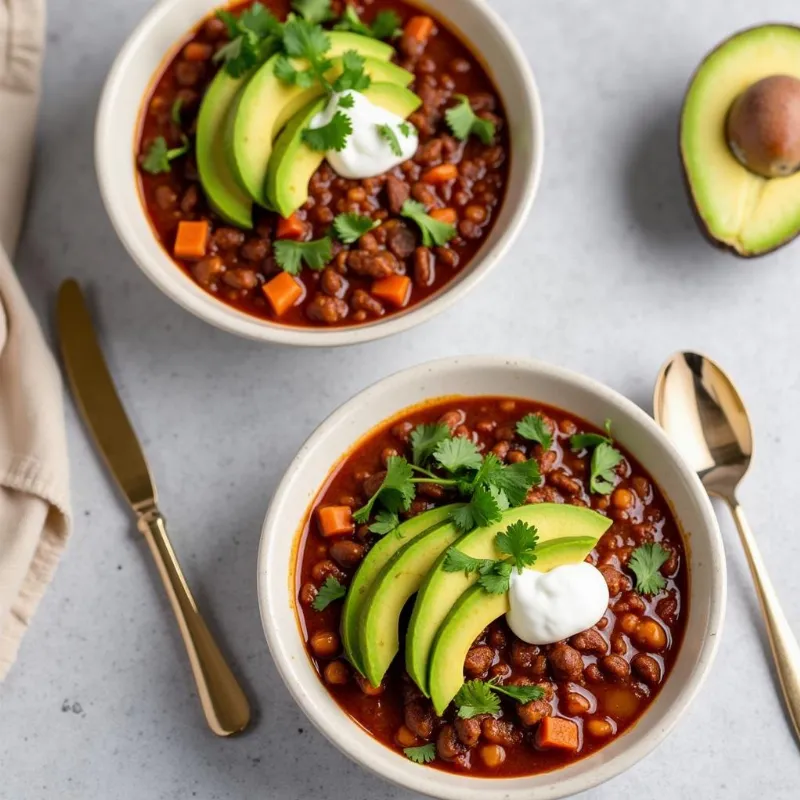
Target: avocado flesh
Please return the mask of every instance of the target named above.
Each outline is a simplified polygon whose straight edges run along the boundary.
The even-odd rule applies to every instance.
[[[362,660],[358,646],[358,621],[365,599],[375,580],[385,565],[395,553],[415,538],[448,520],[453,510],[459,507],[458,503],[433,509],[418,515],[404,522],[393,531],[385,535],[374,544],[361,563],[350,584],[342,610],[341,623],[341,636],[346,655],[351,664],[364,675]]]
[[[228,222],[242,228],[252,229],[252,200],[239,186],[229,165],[224,146],[224,128],[229,111],[235,103],[236,96],[245,84],[247,77],[233,78],[221,69],[211,83],[203,99],[199,112],[195,145],[198,172],[204,193],[209,203],[216,212]]]
[[[468,652],[475,640],[486,627],[509,610],[509,593],[491,594],[478,585],[474,585],[465,592],[453,606],[437,634],[431,651],[430,670],[430,694],[436,714],[441,716],[464,683],[463,665]],[[533,569],[540,572],[547,572],[559,566],[583,561],[596,545],[597,539],[591,536],[579,536],[553,540],[537,547],[537,559]]]
[[[771,75],[789,75],[800,79],[800,28],[782,25],[767,25],[741,32],[726,41],[708,56],[695,74],[687,93],[682,114],[680,144],[686,179],[697,214],[710,238],[743,256],[760,255],[780,247],[800,233],[800,173],[788,177],[764,178],[752,173],[735,158],[726,141],[726,119],[734,100],[754,83]]]
[[[284,217],[288,217],[308,200],[309,181],[325,158],[324,153],[312,150],[302,141],[302,131],[309,127],[313,118],[325,108],[328,99],[323,98],[315,101],[300,112],[287,124],[275,143],[269,163],[266,181],[266,193],[269,204]],[[422,101],[417,95],[404,87],[390,83],[374,83],[362,93],[374,104],[405,119],[421,105]]]
[[[524,506],[505,512],[502,522],[472,531],[458,542],[457,549],[474,558],[497,559],[504,557],[495,548],[495,536],[512,522],[521,520],[537,528],[539,540],[538,554],[546,542],[578,536],[589,537],[596,543],[612,524],[611,520],[589,509],[563,504],[543,503]],[[444,554],[437,562],[424,581],[418,593],[406,637],[406,670],[422,691],[428,696],[429,661],[434,640],[440,627],[457,601],[477,579],[478,575],[444,571]]]
[[[319,82],[308,88],[282,82],[274,73],[277,55],[266,61],[250,79],[231,110],[225,137],[225,143],[229,163],[241,186],[256,202],[267,206],[265,178],[274,142],[284,125],[308,104],[325,92]],[[389,45],[367,37],[346,33],[330,33],[331,48],[326,54],[335,64],[325,75],[331,83],[342,71],[341,55],[353,49],[366,58],[364,71],[374,81],[408,86],[415,78],[412,74],[389,62],[393,50]],[[304,60],[290,59],[296,69],[303,70],[309,65]]]
[[[445,523],[423,534],[400,549],[383,568],[363,604],[363,609],[358,625],[358,647],[363,660],[364,674],[373,686],[378,686],[399,650],[399,631],[400,615],[408,599],[414,594],[433,565],[442,553],[463,535],[453,523]]]

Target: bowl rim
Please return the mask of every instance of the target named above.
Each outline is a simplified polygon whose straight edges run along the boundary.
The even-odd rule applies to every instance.
[[[505,256],[528,218],[540,185],[544,157],[545,135],[541,97],[532,69],[521,47],[503,19],[485,0],[459,0],[477,10],[502,38],[525,90],[526,112],[522,120],[532,135],[530,158],[519,167],[524,170],[521,201],[513,208],[505,201],[494,229],[498,236],[491,246],[483,245],[470,261],[465,271],[428,298],[409,309],[370,323],[330,329],[283,325],[255,317],[226,304],[202,290],[198,293],[190,290],[189,279],[160,246],[162,257],[152,255],[128,221],[125,199],[133,188],[140,211],[146,216],[137,186],[115,178],[112,124],[115,108],[125,100],[121,87],[125,75],[139,55],[142,45],[166,15],[191,0],[159,0],[143,17],[126,40],[115,59],[103,87],[95,121],[94,161],[101,197],[112,226],[131,259],[164,294],[187,311],[218,328],[249,339],[305,347],[324,347],[348,345],[378,340],[422,324],[450,307],[474,288]],[[436,0],[410,0],[415,4],[428,5],[458,32],[458,24],[438,9]],[[167,264],[187,280],[187,284],[167,277]],[[502,95],[502,76],[495,74],[493,79]],[[482,58],[483,51],[470,43]],[[140,106],[145,96],[136,99]]]
[[[373,383],[339,406],[308,437],[286,470],[273,495],[262,527],[257,560],[257,592],[262,625],[271,656],[289,692],[311,722],[340,752],[371,772],[396,785],[438,798],[478,800],[478,791],[485,795],[487,779],[436,771],[453,780],[447,794],[440,788],[435,793],[426,780],[424,771],[414,772],[400,760],[372,763],[357,749],[361,736],[373,737],[354,722],[346,737],[336,737],[336,720],[318,712],[303,688],[304,678],[297,674],[271,619],[278,610],[271,608],[270,593],[288,590],[281,564],[271,566],[268,554],[271,539],[287,529],[279,515],[282,497],[291,490],[315,445],[348,419],[353,411],[369,405],[373,397],[390,395],[394,389],[418,381],[424,374],[446,368],[477,371],[507,367],[563,381],[616,406],[622,414],[648,429],[660,449],[673,464],[697,506],[702,525],[692,529],[692,536],[707,536],[711,558],[707,568],[710,583],[708,623],[689,677],[676,700],[661,714],[658,725],[637,740],[627,739],[625,748],[605,761],[599,761],[581,774],[559,779],[560,769],[530,777],[552,776],[552,782],[534,789],[538,800],[556,800],[594,787],[629,769],[661,744],[693,702],[709,673],[719,648],[727,601],[727,570],[722,536],[709,496],[695,472],[690,469],[661,428],[644,410],[620,393],[592,378],[562,367],[531,359],[474,355],[441,358],[403,369]],[[519,800],[532,789],[510,788],[503,797]],[[293,542],[292,553],[296,559],[300,520],[292,529]],[[300,635],[300,623],[297,618],[296,601],[292,598],[289,603]],[[333,469],[343,455],[337,454],[328,468]],[[354,445],[368,433],[362,433],[352,441]],[[314,487],[311,503],[320,488]],[[282,588],[270,590],[272,584]],[[430,397],[446,396],[445,392]]]

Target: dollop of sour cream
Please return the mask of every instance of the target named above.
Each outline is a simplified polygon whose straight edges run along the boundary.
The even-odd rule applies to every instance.
[[[379,176],[415,155],[418,145],[418,134],[416,128],[401,117],[372,103],[363,93],[350,90],[341,93],[334,93],[323,110],[313,117],[309,127],[313,129],[322,127],[329,123],[338,110],[350,117],[353,132],[348,137],[345,147],[340,151],[330,150],[326,152],[326,158],[331,167],[339,176],[350,179],[360,179]],[[396,138],[401,151],[400,156],[393,152],[391,143],[379,130],[387,124]],[[353,105],[349,108],[339,107],[340,100],[345,97],[353,97]],[[404,135],[403,129],[409,134]]]
[[[604,615],[609,601],[609,592],[605,579],[596,567],[586,562],[559,566],[545,573],[525,569],[520,575],[515,569],[510,578],[509,602],[510,608],[506,615],[508,625],[517,637],[528,643],[539,645],[550,644],[567,638],[591,627]]]

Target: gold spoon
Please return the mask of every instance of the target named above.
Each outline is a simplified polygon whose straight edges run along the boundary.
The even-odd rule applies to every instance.
[[[785,700],[796,734],[800,739],[800,647],[783,612],[752,533],[736,496],[736,489],[749,468],[753,447],[751,425],[741,398],[727,375],[710,358],[690,352],[676,353],[664,366],[657,379],[654,397],[654,415],[688,463],[698,474],[709,494],[722,498],[730,506],[750,568],[765,621],[776,668]]]

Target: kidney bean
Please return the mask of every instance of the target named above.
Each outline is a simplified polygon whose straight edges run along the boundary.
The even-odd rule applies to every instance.
[[[201,285],[207,287],[211,286],[217,277],[224,272],[225,268],[221,258],[217,256],[211,256],[194,263],[191,267],[192,274],[195,280]]]
[[[593,629],[588,629],[571,637],[569,644],[581,653],[589,653],[597,655],[605,655],[608,651],[608,645],[602,635],[597,631]]]
[[[346,539],[342,539],[333,543],[329,550],[330,557],[343,567],[350,568],[356,565],[360,562],[364,555],[365,550],[363,545]]]
[[[456,717],[454,724],[456,735],[459,741],[467,747],[473,747],[478,743],[481,733],[481,720],[475,717],[467,719]]]
[[[517,713],[523,725],[527,727],[531,727],[539,723],[543,718],[552,714],[552,706],[546,701],[541,699],[522,704],[517,706]]]
[[[306,309],[306,314],[310,319],[331,324],[341,321],[348,315],[348,307],[346,302],[340,298],[330,297],[323,294],[317,294],[313,299]]]
[[[196,185],[192,183],[186,190],[181,200],[180,207],[184,215],[191,215],[195,209],[199,200],[199,191]]]
[[[443,726],[438,735],[436,744],[438,756],[446,761],[451,761],[465,752],[465,747],[459,740],[453,725],[448,724]]]
[[[397,258],[402,259],[408,258],[414,252],[416,243],[416,237],[409,227],[404,224],[400,224],[392,229],[387,238],[387,245]]]
[[[390,210],[395,214],[399,214],[406,200],[408,200],[410,195],[410,188],[407,183],[390,174],[386,180],[386,192]]]
[[[588,699],[583,695],[576,692],[568,692],[565,697],[560,706],[568,716],[578,716],[587,713],[590,709],[591,705]]]
[[[631,583],[630,579],[612,566],[605,565],[598,568],[607,583],[610,595],[613,597],[623,591],[631,589]]]
[[[334,297],[342,298],[347,288],[347,282],[336,270],[331,267],[326,267],[321,274],[320,279],[320,286],[323,292],[328,295]]]
[[[491,717],[483,718],[481,725],[483,737],[492,743],[507,746],[512,746],[521,742],[522,738],[521,732],[515,729],[512,723]]]
[[[245,237],[244,232],[235,228],[227,227],[222,227],[215,230],[212,236],[212,240],[221,250],[229,250],[239,247],[244,243]]]
[[[630,675],[630,666],[626,660],[620,655],[613,654],[604,656],[598,661],[598,665],[603,672],[616,681],[622,681]]]
[[[656,612],[661,619],[668,625],[674,625],[678,617],[678,604],[677,599],[672,595],[659,600],[656,605]]]
[[[396,273],[399,265],[395,256],[386,250],[375,254],[357,250],[349,252],[347,259],[347,267],[357,274],[377,279],[388,277]]]
[[[235,289],[248,290],[255,288],[258,284],[258,280],[255,271],[251,269],[241,268],[234,268],[226,271],[222,279],[227,285]]]
[[[660,666],[656,660],[650,656],[639,652],[631,661],[631,666],[636,674],[647,684],[653,686],[658,684],[661,680],[661,670]]]
[[[170,186],[166,185],[159,185],[155,190],[154,194],[155,202],[159,209],[165,211],[174,207],[177,202],[178,196],[174,189]]]
[[[432,736],[434,724],[434,714],[429,702],[421,700],[406,704],[404,710],[404,721],[406,726],[417,736],[423,739],[428,739]]]
[[[354,311],[358,311],[362,310],[374,316],[380,316],[384,314],[384,309],[382,304],[378,300],[362,289],[356,289],[353,294],[351,300],[351,306]]]
[[[324,582],[327,577],[331,576],[341,581],[345,576],[333,561],[325,559],[316,563],[311,572],[312,578],[320,584]]]
[[[468,676],[475,678],[485,674],[493,661],[494,653],[491,647],[484,645],[471,648],[468,652],[465,660],[464,669]]]
[[[639,649],[655,652],[660,652],[667,646],[667,637],[663,628],[654,620],[650,618],[644,618],[638,622],[637,626],[630,635],[633,642]]]
[[[255,237],[251,237],[241,246],[240,251],[242,258],[251,261],[261,261],[266,258],[269,251],[269,242],[263,238]]]
[[[305,583],[301,588],[299,594],[299,598],[302,605],[307,606],[311,606],[318,593],[317,587],[310,583]]]
[[[565,644],[559,644],[552,647],[548,654],[548,659],[551,670],[556,680],[563,681],[571,681],[576,682],[580,680],[583,670],[583,662],[580,653],[575,649]]]

